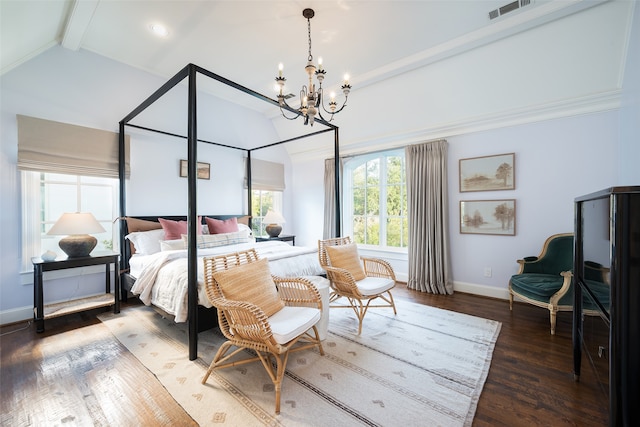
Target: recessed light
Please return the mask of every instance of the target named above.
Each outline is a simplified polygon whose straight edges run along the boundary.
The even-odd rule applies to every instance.
[[[149,25],[149,29],[156,35],[160,37],[167,37],[169,33],[168,29],[163,25],[158,23],[154,23],[154,24]]]

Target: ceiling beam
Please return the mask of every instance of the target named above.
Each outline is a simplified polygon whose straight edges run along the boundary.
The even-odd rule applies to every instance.
[[[75,0],[69,15],[65,28],[61,44],[65,48],[75,51],[79,50],[80,47],[85,34],[100,0]]]

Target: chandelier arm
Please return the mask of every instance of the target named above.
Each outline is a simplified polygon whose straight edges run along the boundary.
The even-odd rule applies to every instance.
[[[346,106],[347,105],[348,95],[346,96],[342,105],[338,110],[334,111],[333,112],[326,109],[324,102],[324,92],[321,87],[319,91],[319,95],[320,93],[319,99],[319,103],[324,111],[329,114],[331,114],[332,119],[331,120],[333,119],[333,115],[338,113],[342,111]],[[319,107],[318,109],[319,113],[321,110]]]
[[[284,110],[282,106],[280,106],[280,110],[283,116],[284,117],[289,120],[294,120],[301,116],[302,114],[300,111],[292,107],[288,104],[284,98],[283,97],[282,102],[287,108],[286,109],[291,112],[295,114],[295,116],[291,117],[287,117],[284,112]]]
[[[296,113],[298,114],[292,117],[288,117],[286,116],[283,108],[281,107],[280,106],[280,110],[283,117],[288,120],[295,120],[303,114],[300,113]]]
[[[333,119],[333,113],[331,113],[327,111],[328,114],[330,114],[330,119],[327,120],[322,114],[322,109],[318,108],[318,114],[319,118],[328,122],[331,122]]]
[[[333,112],[331,112],[332,116],[334,114],[336,114],[342,111],[347,105],[347,100],[345,97],[345,100],[343,104],[340,109],[337,110]]]

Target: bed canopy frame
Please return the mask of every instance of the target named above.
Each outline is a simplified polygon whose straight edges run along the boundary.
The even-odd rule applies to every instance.
[[[200,74],[242,92],[279,107],[279,102],[194,64],[188,64],[119,122],[119,164],[120,218],[124,219],[126,215],[125,154],[125,127],[130,127],[180,138],[187,140],[187,150],[188,210],[187,215],[188,233],[188,296],[188,318],[189,360],[197,359],[198,321],[197,262],[197,143],[202,142],[232,149],[245,150],[247,158],[246,168],[248,192],[247,197],[248,215],[252,213],[251,193],[251,152],[332,131],[334,131],[335,189],[339,189],[339,144],[338,127],[321,118],[316,118],[314,122],[324,125],[325,129],[269,144],[247,149],[205,140],[198,138],[197,123],[197,97],[196,76]],[[188,94],[187,119],[187,136],[180,135],[129,123],[137,116],[157,101],[170,90],[187,78]],[[335,191],[336,236],[341,236],[340,207],[339,191]],[[120,225],[121,273],[126,269],[124,226]],[[285,105],[281,107],[299,115],[298,111]]]

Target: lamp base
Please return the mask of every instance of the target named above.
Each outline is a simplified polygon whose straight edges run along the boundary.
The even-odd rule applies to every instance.
[[[272,238],[278,237],[280,234],[282,230],[282,226],[275,224],[270,224],[265,227],[265,229],[268,235]]]
[[[72,235],[62,238],[59,242],[59,247],[66,253],[69,258],[78,257],[84,257],[89,256],[90,252],[94,249],[97,244],[97,239],[91,235],[85,234],[83,235]]]

